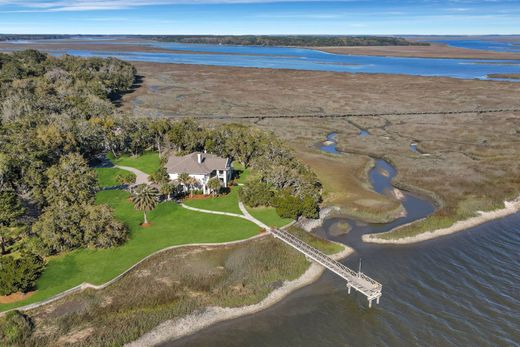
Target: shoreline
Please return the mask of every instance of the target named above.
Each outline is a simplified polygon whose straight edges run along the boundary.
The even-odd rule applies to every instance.
[[[520,196],[510,201],[504,201],[504,208],[486,212],[478,211],[479,216],[472,217],[464,220],[458,221],[449,227],[426,232],[413,236],[396,239],[384,239],[376,236],[379,234],[366,234],[362,236],[362,241],[367,243],[388,244],[412,244],[429,240],[459,232],[472,228],[490,221],[502,218],[516,213],[520,211]],[[416,222],[412,222],[393,229],[385,233],[389,233]]]
[[[270,307],[279,302],[295,291],[317,281],[326,269],[312,261],[310,266],[301,276],[294,280],[290,281],[285,281],[282,286],[269,293],[267,297],[255,304],[232,308],[214,307],[208,307],[203,311],[196,312],[184,317],[172,320],[165,321],[133,342],[127,344],[124,346],[132,347],[151,346],[188,336],[217,323],[260,312]],[[336,260],[344,259],[354,252],[353,249],[341,243],[345,250],[330,256]]]
[[[319,213],[319,218],[315,219],[303,218],[299,221],[293,223],[297,226],[308,232],[312,232],[315,229],[322,226],[326,219],[334,216],[334,213],[340,212],[340,208],[336,206],[329,206],[321,209]]]

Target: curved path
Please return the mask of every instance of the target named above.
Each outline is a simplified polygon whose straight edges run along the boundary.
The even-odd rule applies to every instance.
[[[74,287],[57,294],[45,300],[0,312],[0,318],[8,312],[14,310],[25,311],[36,308],[51,303],[74,293],[80,292],[88,288],[98,290],[103,289],[114,283],[141,264],[150,258],[158,254],[174,249],[186,247],[216,247],[232,245],[243,243],[269,235],[266,233],[259,234],[246,239],[217,243],[195,243],[169,246],[154,252],[145,257],[111,280],[99,285],[92,284],[88,282],[84,282]]]
[[[135,184],[150,184],[149,175],[135,168],[126,166],[122,166],[116,165],[114,167],[127,171],[134,173],[136,176],[136,180]]]
[[[194,211],[211,214],[222,215],[245,219],[267,230],[271,229],[266,225],[249,214],[242,202],[239,202],[239,207],[243,214],[238,214],[234,213],[209,210],[191,207],[182,203],[180,205],[184,208]]]

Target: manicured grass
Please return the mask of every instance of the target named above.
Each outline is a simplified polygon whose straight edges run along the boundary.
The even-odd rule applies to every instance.
[[[229,212],[231,213],[242,214],[239,208],[238,203],[238,187],[232,187],[230,193],[223,195],[215,197],[211,197],[204,199],[192,199],[194,200],[187,199],[183,202],[188,206],[197,208],[210,210],[215,211]]]
[[[153,211],[149,213],[149,219],[152,224],[149,228],[139,227],[143,217],[141,212],[136,211],[128,200],[128,193],[123,191],[102,191],[97,194],[97,202],[101,204],[107,204],[114,208],[115,216],[126,223],[130,231],[130,238],[124,245],[109,249],[83,249],[65,254],[49,259],[47,267],[37,283],[37,292],[26,300],[11,304],[0,305],[0,311],[43,300],[65,290],[85,282],[100,284],[113,278],[140,260],[153,252],[169,246],[193,243],[218,243],[248,238],[259,232],[259,227],[243,219],[224,216],[206,214],[185,209],[173,202],[163,202]]]
[[[280,217],[277,213],[275,208],[271,207],[260,207],[252,208],[248,207],[247,209],[250,214],[257,219],[261,221],[269,226],[274,227],[281,227],[286,225],[292,222],[292,219],[284,218]]]
[[[111,160],[115,165],[126,166],[132,167],[142,171],[148,174],[152,174],[160,168],[160,159],[158,153],[154,152],[146,152],[139,156],[135,156],[123,155],[115,159],[112,154],[107,155],[107,158]]]
[[[232,165],[235,172],[235,173],[239,175],[239,178],[235,180],[237,181],[235,182],[242,184],[246,182],[250,174],[250,173],[249,169],[245,169],[243,165],[239,163],[235,162],[234,161]]]
[[[122,175],[126,177],[132,177],[135,182],[135,174],[128,171],[117,168],[96,168],[95,171],[97,176],[98,182],[100,187],[107,187],[116,186],[120,184],[116,179],[117,175]]]

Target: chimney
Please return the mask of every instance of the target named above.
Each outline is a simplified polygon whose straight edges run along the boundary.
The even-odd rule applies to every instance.
[[[197,158],[198,164],[201,164],[202,162],[202,158],[203,160],[202,155],[202,153],[197,153]]]

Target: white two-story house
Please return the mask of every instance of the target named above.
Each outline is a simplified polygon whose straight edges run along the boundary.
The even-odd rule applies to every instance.
[[[202,190],[204,194],[209,194],[210,192],[207,186],[208,180],[216,176],[220,181],[222,186],[226,188],[232,176],[232,171],[231,160],[228,158],[222,158],[212,154],[196,152],[183,156],[170,156],[165,166],[168,174],[171,180],[177,180],[180,174],[185,173],[194,178],[199,183],[194,187]]]

